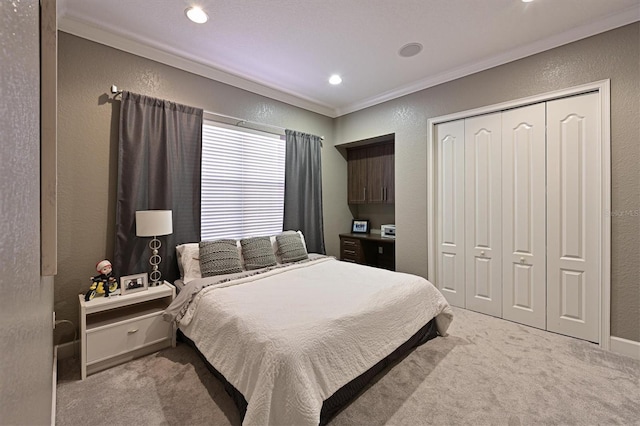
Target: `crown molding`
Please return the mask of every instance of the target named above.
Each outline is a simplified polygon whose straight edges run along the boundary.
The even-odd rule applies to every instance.
[[[522,46],[499,55],[494,56],[482,61],[467,64],[447,72],[432,76],[381,94],[336,109],[337,117],[354,112],[444,83],[520,59],[573,42],[604,32],[633,23],[640,20],[640,7],[633,6],[616,14],[611,15],[603,19],[530,44]]]
[[[173,51],[165,46],[161,46],[154,42],[116,33],[68,16],[60,16],[58,23],[58,29],[64,32],[120,50],[183,70],[257,94],[332,118],[336,118],[336,110],[326,105],[295,93],[288,92],[280,88],[271,87],[254,81],[245,77],[222,70],[212,65],[204,63],[197,58],[189,56],[182,52]]]
[[[453,70],[423,79],[341,107],[334,108],[328,105],[300,94],[254,81],[249,77],[223,70],[211,64],[202,63],[201,58],[193,57],[148,40],[143,40],[133,35],[122,35],[68,16],[60,16],[58,26],[60,30],[86,39],[174,67],[279,101],[329,117],[334,118],[354,112],[438,85],[520,59],[635,22],[640,20],[640,7],[634,6],[602,19],[531,44],[525,45],[482,61],[466,64]]]

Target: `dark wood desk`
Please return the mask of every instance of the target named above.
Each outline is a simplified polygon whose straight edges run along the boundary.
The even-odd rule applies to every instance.
[[[339,235],[340,239],[340,252],[341,260],[356,263],[382,268],[390,270],[395,270],[395,239],[391,238],[384,238],[377,234],[362,234],[346,233]]]

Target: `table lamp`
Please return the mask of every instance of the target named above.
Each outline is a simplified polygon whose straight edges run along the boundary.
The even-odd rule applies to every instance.
[[[150,275],[151,286],[158,286],[162,275],[158,268],[161,261],[161,257],[158,253],[161,246],[161,241],[156,237],[172,234],[172,210],[147,210],[145,211],[136,211],[136,235],[139,237],[153,237],[149,244],[152,253],[149,262],[152,268]]]

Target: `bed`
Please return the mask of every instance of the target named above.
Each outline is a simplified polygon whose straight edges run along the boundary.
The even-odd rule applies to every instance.
[[[437,335],[444,335],[453,317],[451,309],[442,295],[431,283],[421,277],[339,261],[329,256],[311,255],[301,260],[276,264],[271,266],[188,280],[165,314],[165,319],[175,322],[187,341],[192,343],[214,372],[224,383],[243,416],[243,424],[304,425],[324,424],[378,372],[388,364],[416,346]]]

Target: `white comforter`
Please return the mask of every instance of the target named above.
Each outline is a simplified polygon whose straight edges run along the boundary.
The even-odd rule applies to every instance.
[[[452,318],[452,311],[443,296],[431,283],[421,277],[337,261],[333,258],[323,258],[274,270],[261,274],[206,287],[199,292],[178,325],[218,371],[243,394],[248,404],[243,425],[318,425],[323,401],[344,385],[370,368],[406,341],[435,316],[439,333],[445,335]]]

